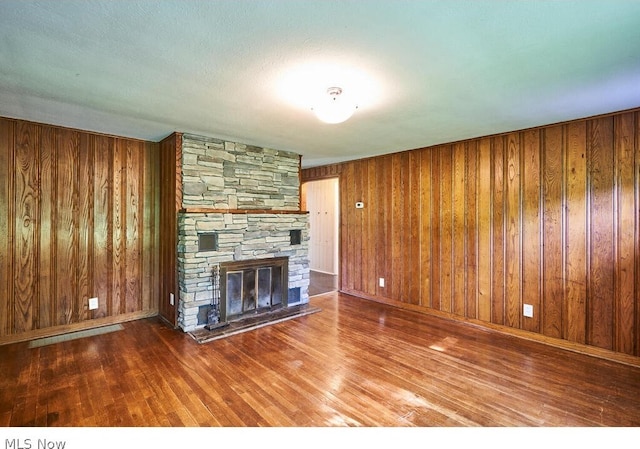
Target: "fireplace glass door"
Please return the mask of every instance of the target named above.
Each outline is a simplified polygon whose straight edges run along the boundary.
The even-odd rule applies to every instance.
[[[243,264],[238,262],[230,263],[225,267],[221,265],[221,288],[222,294],[221,301],[223,308],[223,318],[227,321],[246,315],[264,312],[280,307],[285,303],[286,299],[285,279],[287,263],[280,258],[263,260],[259,262],[250,261]]]

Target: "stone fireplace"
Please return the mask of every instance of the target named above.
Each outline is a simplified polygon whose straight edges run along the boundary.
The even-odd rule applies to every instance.
[[[178,216],[178,325],[187,332],[207,326],[213,313],[222,323],[248,315],[308,302],[309,271],[308,250],[308,214],[300,211],[300,160],[298,154],[245,145],[185,133],[182,137],[182,209]]]

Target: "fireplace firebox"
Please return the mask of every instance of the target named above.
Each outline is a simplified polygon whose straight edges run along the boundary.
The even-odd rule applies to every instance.
[[[271,258],[229,262],[221,263],[217,274],[219,282],[213,282],[219,286],[219,295],[213,294],[219,298],[219,306],[212,304],[214,310],[219,310],[219,317],[213,317],[220,325],[277,309],[288,306],[288,257],[276,257]],[[209,326],[217,325],[210,319]]]

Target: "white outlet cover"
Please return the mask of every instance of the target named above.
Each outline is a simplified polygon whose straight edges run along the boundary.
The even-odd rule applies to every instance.
[[[98,309],[99,305],[99,301],[97,297],[95,297],[89,299],[89,310],[93,310]]]
[[[533,317],[533,305],[525,304],[524,303],[523,310],[523,315],[526,317]]]
[[[380,287],[384,287],[385,285],[385,279],[383,278],[379,278],[379,285]]]
[[[174,305],[175,298],[173,293],[170,293],[169,295],[170,305]]]

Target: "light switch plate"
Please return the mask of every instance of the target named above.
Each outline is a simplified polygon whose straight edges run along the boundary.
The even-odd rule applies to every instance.
[[[526,317],[533,317],[533,305],[528,304],[524,304],[523,309],[523,315]]]
[[[89,310],[93,310],[98,309],[99,305],[99,301],[97,297],[92,297],[94,298],[89,298]]]

